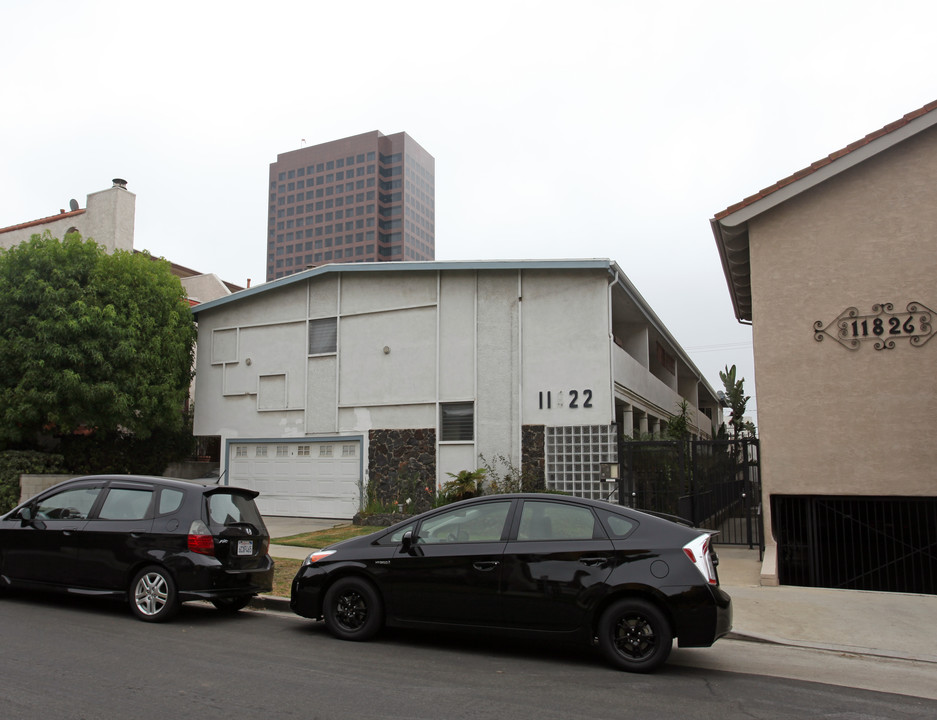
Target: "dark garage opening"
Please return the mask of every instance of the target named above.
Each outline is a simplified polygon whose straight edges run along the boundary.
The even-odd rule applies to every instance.
[[[771,498],[772,524],[778,547],[779,582],[784,585],[930,594],[937,594],[937,497],[862,497],[786,496],[776,495]]]

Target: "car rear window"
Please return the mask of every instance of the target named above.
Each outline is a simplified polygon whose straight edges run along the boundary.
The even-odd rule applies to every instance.
[[[208,495],[208,504],[210,520],[215,525],[231,525],[241,523],[248,523],[259,529],[264,527],[260,514],[252,498],[236,493],[216,492]]]
[[[159,506],[158,512],[160,515],[172,513],[179,509],[183,501],[184,493],[180,490],[167,488],[163,488],[160,493]]]
[[[602,538],[605,534],[596,525],[595,517],[589,508],[559,502],[545,501],[525,501],[518,531],[518,541],[587,540]]]
[[[98,517],[105,520],[140,520],[147,517],[153,493],[150,489],[112,488],[111,487],[99,512]]]
[[[636,521],[632,519],[616,513],[600,511],[600,515],[612,539],[620,539],[624,538],[632,533],[638,525]]]

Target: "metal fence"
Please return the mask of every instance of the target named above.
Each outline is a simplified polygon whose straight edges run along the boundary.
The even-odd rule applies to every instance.
[[[937,497],[865,497],[779,496],[771,497],[773,526],[778,545],[778,570],[780,583],[790,585],[929,594],[937,594]]]
[[[680,517],[699,527],[718,530],[713,542],[721,544],[744,545],[764,551],[764,539],[757,439],[746,438],[735,440],[698,441],[622,441],[618,450],[622,469],[619,485],[619,502],[635,508]]]

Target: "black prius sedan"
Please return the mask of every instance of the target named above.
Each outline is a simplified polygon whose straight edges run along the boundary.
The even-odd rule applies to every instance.
[[[332,634],[346,640],[368,640],[384,625],[403,627],[481,629],[573,638],[598,647],[612,664],[627,671],[648,672],[660,666],[668,657],[675,637],[681,647],[708,647],[731,630],[731,598],[720,588],[709,533],[605,502],[556,495],[518,494],[479,497],[429,511],[380,532],[343,541],[309,555],[292,582],[291,609],[300,616],[324,620]]]
[[[0,591],[17,587],[128,599],[133,614],[143,621],[158,622],[172,618],[182,601],[208,600],[223,612],[236,612],[246,606],[254,595],[271,591],[274,565],[268,554],[269,534],[254,502],[257,492],[233,487],[155,477],[118,475],[81,477],[61,482],[0,517]]]

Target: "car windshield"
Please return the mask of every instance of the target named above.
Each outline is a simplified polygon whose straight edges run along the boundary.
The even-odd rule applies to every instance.
[[[259,512],[252,498],[237,493],[218,492],[208,495],[208,504],[210,519],[213,525],[222,525],[226,526],[243,523],[248,523],[259,529],[263,529],[264,525]]]

